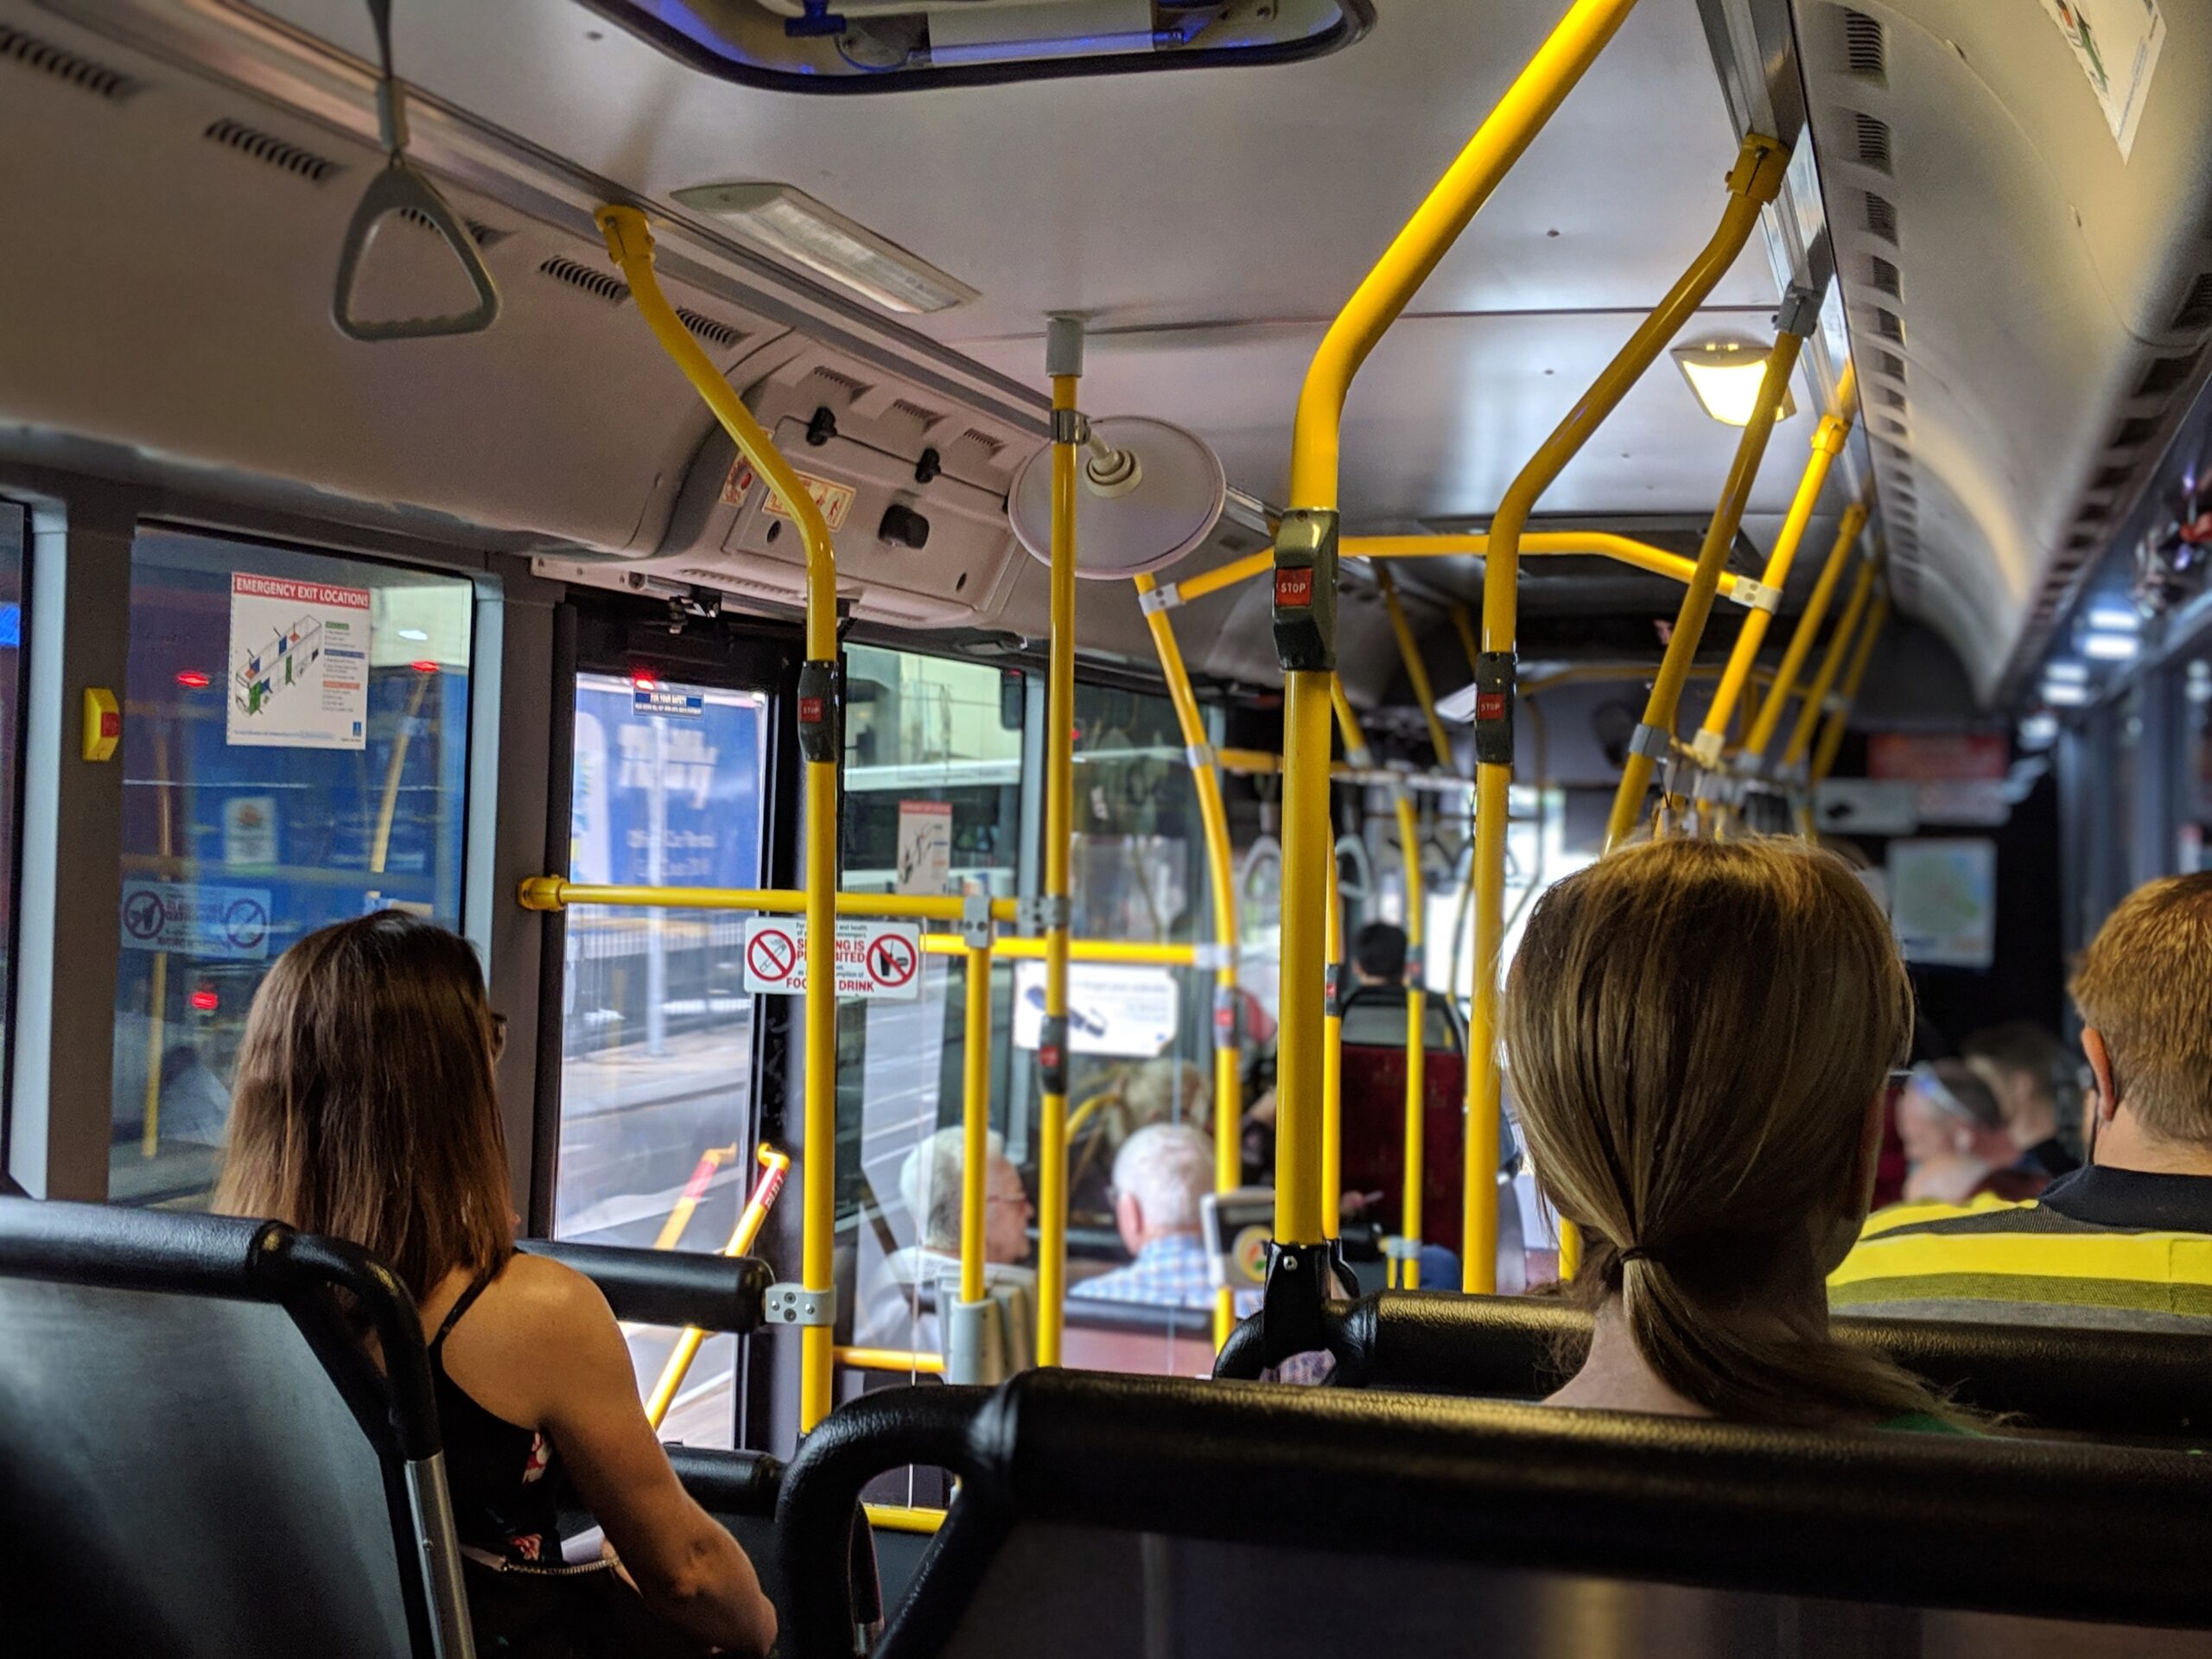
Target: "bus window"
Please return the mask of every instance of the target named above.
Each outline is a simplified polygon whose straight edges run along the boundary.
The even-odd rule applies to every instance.
[[[474,588],[467,579],[245,542],[145,529],[133,544],[123,747],[121,960],[117,979],[110,1198],[137,1204],[198,1202],[209,1190],[227,1111],[234,1057],[251,998],[272,960],[308,931],[375,908],[398,906],[454,928],[461,924]]]
[[[751,1135],[754,1006],[743,984],[744,915],[728,912],[575,906],[567,912],[560,1141],[554,1216],[555,1236],[594,1243],[713,1252],[725,1247],[756,1173]],[[585,672],[577,676],[569,875],[582,883],[746,888],[760,886],[766,698],[761,693]],[[664,1427],[668,1436],[696,1444],[729,1445],[735,1339],[716,1337],[702,1348]],[[642,1390],[649,1390],[667,1359],[675,1332],[639,1328],[628,1333]]]
[[[14,505],[0,499],[0,1007],[11,1007],[17,876],[16,822],[22,710],[22,628],[26,512]],[[0,1022],[0,1079],[10,1076],[11,1028]],[[0,1144],[4,1144],[5,1120],[4,1093],[0,1091]]]
[[[2175,870],[2184,874],[2212,868],[2212,853],[2208,853],[2206,843],[2212,836],[2212,658],[2200,657],[2187,664],[2184,682],[2184,741],[2181,747],[2182,776],[2178,781],[2179,824]]]

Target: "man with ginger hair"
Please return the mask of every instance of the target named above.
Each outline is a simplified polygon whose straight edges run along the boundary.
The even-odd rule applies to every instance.
[[[2112,914],[2080,959],[2069,988],[2084,1026],[2081,1044],[2093,1080],[2085,1117],[2088,1164],[2025,1204],[2005,1204],[1985,1198],[1964,1205],[1909,1202],[1872,1215],[1856,1249],[1829,1281],[1831,1309],[1844,1313],[2206,1332],[2212,1330],[2212,871],[2152,881],[2129,896]]]

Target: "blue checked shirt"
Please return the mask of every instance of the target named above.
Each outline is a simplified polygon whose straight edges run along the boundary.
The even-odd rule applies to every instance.
[[[1134,1262],[1070,1287],[1070,1297],[1210,1311],[1216,1294],[1203,1238],[1192,1233],[1156,1238],[1147,1244]],[[1240,1317],[1257,1311],[1262,1294],[1255,1287],[1237,1290],[1235,1303]]]

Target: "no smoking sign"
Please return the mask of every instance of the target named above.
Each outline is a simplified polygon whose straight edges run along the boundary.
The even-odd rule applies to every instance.
[[[919,926],[906,923],[840,918],[836,936],[836,989],[838,995],[876,1000],[912,1001],[920,996],[922,948]],[[759,918],[748,924],[744,950],[744,988],[753,995],[804,995],[806,989],[805,925],[802,918]]]

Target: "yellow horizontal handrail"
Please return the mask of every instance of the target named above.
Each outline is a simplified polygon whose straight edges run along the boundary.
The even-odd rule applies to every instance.
[[[1632,537],[1600,531],[1528,531],[1519,543],[1523,555],[1605,556],[1687,584],[1695,571],[1694,560]],[[1487,555],[1490,537],[1485,533],[1440,535],[1352,536],[1343,537],[1338,548],[1342,556],[1370,559]],[[1176,594],[1186,603],[1257,576],[1273,569],[1274,554],[1270,548],[1175,582]],[[1725,574],[1719,590],[1725,594],[1733,592],[1737,577]]]
[[[1472,788],[1472,781],[1454,772],[1355,766],[1346,763],[1332,763],[1330,775],[1338,781],[1402,785],[1412,789],[1441,791],[1465,791]],[[1273,752],[1237,748],[1223,748],[1216,751],[1216,759],[1224,772],[1243,775],[1269,775],[1282,771],[1282,758]]]
[[[543,912],[579,905],[745,911],[795,914],[805,909],[806,895],[798,890],[721,888],[578,883],[550,875],[527,878],[520,884],[518,897],[522,908]],[[893,919],[959,921],[966,916],[965,900],[958,896],[883,894],[841,892],[835,896],[837,915]],[[995,899],[990,901],[992,919],[1012,922],[1018,913],[1015,899]]]
[[[835,1362],[849,1369],[907,1374],[944,1375],[947,1364],[943,1356],[935,1353],[865,1347],[836,1346],[834,1350]]]
[[[941,1529],[947,1516],[948,1511],[931,1508],[871,1504],[863,1504],[863,1510],[871,1526],[882,1530],[931,1535]]]

